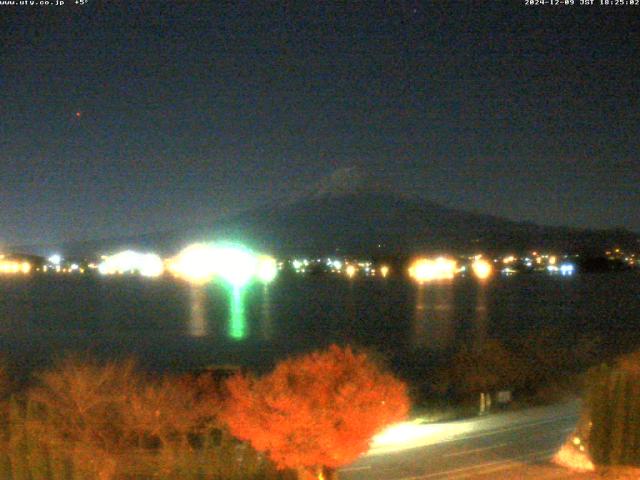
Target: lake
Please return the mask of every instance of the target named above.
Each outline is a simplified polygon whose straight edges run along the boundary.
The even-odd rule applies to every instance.
[[[556,328],[569,349],[581,334],[599,335],[612,350],[624,350],[640,344],[640,275],[637,271],[606,274],[579,274],[569,277],[529,273],[507,277],[497,276],[482,284],[471,278],[458,278],[450,282],[418,286],[403,279],[366,278],[353,280],[332,276],[282,277],[267,287],[254,285],[237,292],[216,284],[198,288],[168,279],[149,279],[133,277],[54,276],[0,277],[0,351],[23,372],[49,364],[51,358],[68,351],[89,351],[103,359],[135,355],[145,367],[155,370],[183,371],[214,364],[235,364],[263,370],[285,356],[337,343],[371,347],[390,358],[394,371],[410,370],[413,358],[444,358],[464,343],[481,343],[492,336],[508,343],[522,340],[546,328]]]

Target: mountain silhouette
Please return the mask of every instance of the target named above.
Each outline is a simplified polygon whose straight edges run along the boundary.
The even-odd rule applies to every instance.
[[[395,193],[360,182],[356,184],[352,181],[354,177],[343,176],[319,189],[315,188],[296,198],[252,209],[213,221],[208,225],[197,225],[187,230],[158,232],[132,237],[68,243],[61,248],[68,255],[84,256],[126,248],[154,249],[165,254],[174,253],[192,241],[231,241],[245,244],[256,249],[282,255],[323,255],[327,254],[364,255],[405,255],[421,252],[486,252],[523,251],[534,249],[601,254],[605,249],[615,247],[638,249],[640,235],[622,229],[606,230],[590,230],[562,227],[542,226],[526,222],[517,222],[489,215],[450,208],[419,197]],[[15,247],[13,251],[51,252],[51,247],[26,247]]]
[[[449,208],[419,197],[388,192],[357,189],[353,192],[339,192],[329,190],[283,205],[266,206],[226,218],[216,224],[215,231],[223,237],[238,239],[250,239],[256,246],[283,253],[323,254],[337,252],[348,254],[407,254],[423,251],[462,251],[466,252],[541,249],[599,253],[615,245],[630,248],[638,246],[638,235],[624,230],[589,230],[561,227],[542,226],[526,222],[516,222],[494,216]]]

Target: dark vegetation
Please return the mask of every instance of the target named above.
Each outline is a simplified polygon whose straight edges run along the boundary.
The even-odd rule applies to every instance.
[[[584,416],[590,422],[585,430],[590,452],[594,462],[599,465],[631,465],[640,466],[640,351],[620,357],[615,361],[593,368],[588,375],[588,394],[585,406],[587,410]]]
[[[140,372],[131,360],[101,364],[89,358],[67,357],[49,371],[38,374],[30,384],[18,390],[10,390],[4,375],[0,412],[0,478],[13,480],[40,479],[145,479],[149,478],[182,479],[281,479],[296,478],[289,472],[278,472],[270,461],[230,435],[218,419],[223,403],[218,387],[208,374],[175,376],[154,379]]]
[[[333,346],[325,352],[316,352],[281,362],[271,374],[258,378],[241,373],[222,381],[210,372],[192,375],[153,377],[142,373],[131,360],[101,363],[86,357],[66,357],[50,370],[36,374],[29,384],[11,387],[5,368],[0,368],[0,477],[8,480],[67,479],[247,479],[279,480],[334,477],[335,468],[353,460],[367,449],[370,438],[387,424],[403,418],[410,408],[404,384],[378,367],[366,354]]]
[[[413,359],[409,383],[412,387],[412,392],[416,413],[433,421],[444,420],[478,414],[481,393],[493,398],[492,409],[500,407],[496,402],[498,391],[510,391],[511,401],[501,407],[517,407],[554,402],[580,395],[584,380],[584,374],[589,368],[612,355],[600,339],[582,335],[571,341],[565,340],[566,332],[553,328],[546,328],[525,334],[509,342],[491,338],[480,344],[464,345],[449,356],[437,359],[430,358],[424,363],[420,357]]]

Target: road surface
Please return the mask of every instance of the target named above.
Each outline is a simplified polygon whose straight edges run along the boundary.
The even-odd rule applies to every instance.
[[[530,464],[544,462],[551,458],[576,425],[579,412],[579,402],[575,401],[550,406],[490,415],[473,419],[439,424],[422,424],[411,422],[394,427],[376,438],[369,453],[353,464],[340,470],[340,480],[425,480],[481,478],[524,478],[523,468]]]

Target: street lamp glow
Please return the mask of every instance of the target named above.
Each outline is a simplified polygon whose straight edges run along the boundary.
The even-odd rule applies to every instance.
[[[215,273],[234,287],[241,287],[247,284],[257,272],[258,262],[255,256],[250,252],[244,249],[235,247],[214,248],[215,268]]]
[[[409,275],[420,283],[430,280],[432,276],[432,262],[427,259],[418,259],[413,263],[409,269]]]
[[[204,284],[217,277],[235,288],[241,288],[256,278],[265,283],[271,282],[277,275],[278,265],[275,259],[266,255],[258,256],[251,251],[241,246],[223,244],[219,245],[198,243],[190,245],[182,251],[173,259],[168,262],[168,268],[176,276],[195,284]]]
[[[5,274],[15,274],[19,273],[26,274],[31,272],[32,266],[29,262],[25,261],[21,261],[6,259],[5,260],[4,255],[0,255],[0,273]]]
[[[493,268],[491,264],[487,261],[481,258],[478,258],[473,262],[472,267],[473,272],[476,277],[481,280],[487,279],[492,274]]]
[[[413,262],[413,263],[409,269],[410,276],[420,283],[432,281],[452,279],[457,271],[457,261],[443,257],[439,257],[435,259],[420,258]]]
[[[387,265],[384,265],[380,267],[380,272],[383,278],[386,278],[389,273],[390,269]]]
[[[201,243],[196,243],[188,246],[184,249],[173,259],[169,261],[168,268],[173,274],[190,282],[196,284],[203,284],[208,282],[213,278],[216,273],[216,251],[211,247]]]
[[[560,271],[561,275],[566,276],[573,275],[575,271],[575,266],[569,263],[565,263],[560,266]]]
[[[353,278],[355,275],[357,270],[355,266],[353,265],[347,265],[346,269],[345,270],[346,273],[349,278]]]
[[[515,262],[516,259],[514,255],[510,255],[503,258],[503,263],[506,265]]]
[[[140,275],[147,277],[156,277],[161,276],[164,272],[164,265],[162,259],[158,255],[150,253],[151,254],[143,254],[139,259],[139,264],[138,264]]]
[[[99,273],[107,275],[129,273],[138,273],[144,276],[153,277],[161,275],[164,270],[163,262],[158,255],[152,253],[144,254],[130,250],[127,250],[105,257],[98,267]],[[76,267],[74,270],[78,268],[77,264]]]
[[[260,281],[264,283],[269,283],[274,280],[277,275],[277,265],[276,261],[273,257],[267,256],[262,256],[258,258],[257,272],[257,276]]]

